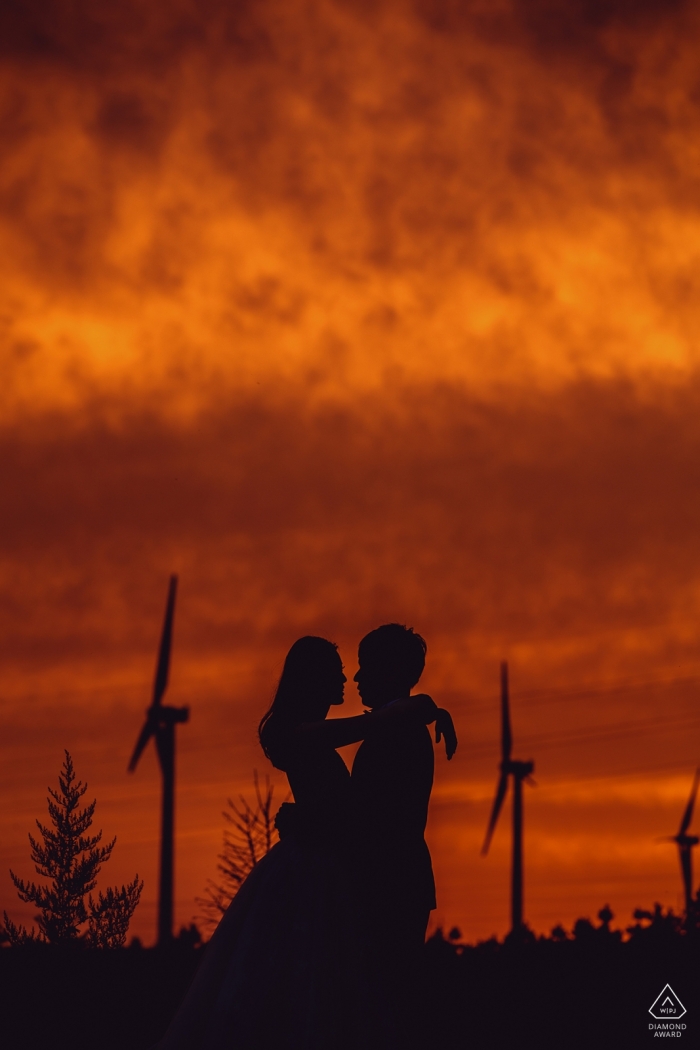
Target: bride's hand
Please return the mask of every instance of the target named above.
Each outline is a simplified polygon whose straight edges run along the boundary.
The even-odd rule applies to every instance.
[[[278,833],[280,840],[294,833],[297,826],[297,811],[295,803],[283,802],[277,812],[274,818],[274,826]]]
[[[445,749],[448,761],[452,758],[456,750],[458,741],[452,718],[449,712],[445,709],[438,708],[435,723],[435,738],[436,744],[440,742],[441,738],[444,738]]]

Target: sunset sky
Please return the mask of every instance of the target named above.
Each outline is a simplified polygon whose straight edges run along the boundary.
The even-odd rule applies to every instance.
[[[420,686],[453,712],[461,746],[450,764],[438,753],[429,835],[439,889],[434,924],[457,925],[471,942],[509,929],[510,806],[503,813],[488,858],[478,856],[497,779],[499,661],[510,662],[515,758],[534,759],[536,787],[525,787],[525,917],[541,933],[610,904],[623,927],[635,906],[682,906],[676,847],[657,840],[678,830],[700,749],[700,7],[672,0],[122,0],[22,0],[0,10],[0,414],[0,785],[0,907],[26,922],[34,912],[18,901],[7,870],[33,877],[27,839],[68,748],[97,805],[96,824],[119,840],[101,885],[142,875],[146,888],[131,931],[154,941],[160,780],[152,744],[133,775],[125,771],[150,696],[169,573],[180,573],[169,703],[191,705],[191,722],[178,729],[176,921],[189,924],[220,849],[226,798],[251,791],[253,769],[269,772],[255,737],[290,643],[305,633],[337,641],[351,680],[361,635],[384,621],[409,623],[428,639],[428,664]],[[362,711],[350,680],[345,714]]]

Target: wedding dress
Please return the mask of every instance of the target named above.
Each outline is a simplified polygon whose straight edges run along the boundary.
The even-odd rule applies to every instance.
[[[342,758],[328,746],[296,743],[278,763],[286,772],[296,802],[283,808],[282,837],[245,880],[209,942],[193,984],[157,1050],[364,1050],[377,1040],[377,1009],[365,980],[354,891],[343,846],[351,779]]]

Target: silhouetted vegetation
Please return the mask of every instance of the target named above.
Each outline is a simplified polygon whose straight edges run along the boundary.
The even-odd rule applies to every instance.
[[[700,893],[687,916],[680,916],[656,903],[652,910],[635,909],[634,923],[621,930],[612,927],[614,916],[607,904],[598,913],[598,922],[580,917],[569,931],[557,925],[548,936],[537,936],[526,927],[500,941],[494,938],[474,945],[460,943],[460,930],[452,930],[446,938],[440,929],[427,943],[425,955],[425,988],[431,1009],[421,1047],[460,1050],[467,1045],[498,1050],[517,1046],[573,1050],[600,1048],[636,1050],[655,1037],[648,1010],[666,983],[670,983],[688,1011],[687,1021],[690,1037],[697,1039],[700,1004]]]
[[[270,783],[269,777],[265,776],[265,789],[261,789],[258,773],[253,771],[255,798],[253,806],[242,794],[237,804],[231,798],[227,800],[228,809],[221,812],[228,826],[224,831],[224,840],[217,867],[220,877],[219,881],[208,880],[204,898],[196,898],[196,902],[202,908],[204,925],[209,928],[215,927],[245,879],[259,861],[271,848],[277,839],[273,806],[274,787]]]
[[[656,905],[648,910],[638,909],[627,929],[613,929],[614,916],[606,905],[595,920],[579,918],[570,930],[555,926],[549,936],[538,936],[526,928],[500,941],[494,938],[474,945],[462,943],[459,930],[439,931],[425,945],[421,994],[425,1006],[423,1027],[407,1050],[512,1050],[513,1046],[543,1050],[637,1050],[653,1038],[648,1010],[666,983],[670,983],[688,1011],[686,1041],[696,1037],[700,1003],[700,902],[696,896],[689,919]],[[193,976],[202,954],[195,931],[188,930],[167,949],[142,949],[136,945],[116,952],[73,951],[42,944],[0,950],[0,1005],[8,1047],[24,1050],[50,1044],[53,1050],[95,1050],[94,1024],[100,1027],[99,1050],[147,1050],[163,1034]],[[65,1002],[80,986],[84,1031],[76,1033],[72,1012],[65,1012]]]
[[[81,942],[91,948],[116,948],[124,946],[130,920],[138,903],[143,885],[137,876],[126,886],[99,891],[95,899],[92,894],[102,866],[110,857],[117,838],[101,846],[102,830],[94,835],[86,834],[91,826],[96,805],[96,799],[82,810],[79,804],[88,787],[76,779],[71,757],[67,750],[57,792],[49,787],[48,810],[52,828],[36,820],[42,842],[30,835],[31,858],[39,875],[51,881],[48,886],[27,881],[9,872],[22,901],[34,904],[41,912],[36,918],[38,931],[16,924],[4,913],[4,935],[11,944],[17,946],[38,941],[56,946]]]

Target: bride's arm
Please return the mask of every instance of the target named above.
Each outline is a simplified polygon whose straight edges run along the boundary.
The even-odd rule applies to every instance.
[[[436,744],[440,743],[443,738],[447,759],[451,760],[457,748],[458,741],[453,721],[450,713],[446,709],[438,708],[435,723],[435,738]]]
[[[417,718],[425,724],[433,723],[438,715],[438,710],[431,697],[426,694],[418,694],[399,699],[371,712],[352,717],[333,719],[304,724],[297,729],[296,733],[300,739],[314,743],[321,743],[333,749],[363,740],[374,732],[401,720],[409,718]]]

